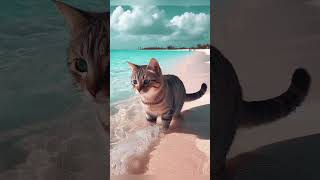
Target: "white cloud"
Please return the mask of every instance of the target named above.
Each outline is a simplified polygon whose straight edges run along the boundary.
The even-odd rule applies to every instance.
[[[210,0],[110,0],[110,4],[113,6],[118,5],[139,5],[143,4],[156,5],[167,5],[184,6],[188,6],[201,5],[205,5],[209,6],[210,4]]]
[[[124,33],[131,34],[161,34],[168,33],[168,29],[163,29],[165,23],[165,13],[163,10],[159,10],[156,6],[132,6],[132,9],[125,10],[119,5],[113,12],[110,19],[111,25],[111,30]]]
[[[208,14],[203,13],[195,14],[191,12],[185,12],[185,13],[179,16],[175,16],[171,19],[169,24],[168,25],[168,26],[176,31],[172,35],[176,37],[181,36],[190,36],[190,38],[195,38],[199,37],[203,35],[207,35],[209,32],[210,22],[210,18]]]
[[[180,15],[177,15],[171,18],[167,18],[165,11],[160,9],[156,6],[131,6],[125,9],[121,6],[117,6],[112,13],[110,18],[111,32],[111,37],[112,43],[115,43],[124,46],[128,43],[132,43],[134,42],[140,46],[144,46],[144,44],[152,44],[156,45],[165,44],[174,44],[178,42],[195,41],[193,42],[206,41],[209,39],[210,29],[210,15],[203,13],[186,12]]]

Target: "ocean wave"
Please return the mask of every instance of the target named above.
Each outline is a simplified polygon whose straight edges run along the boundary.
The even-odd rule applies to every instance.
[[[111,116],[110,123],[110,138],[111,142],[110,159],[110,169],[112,175],[117,175],[126,174],[133,168],[136,172],[140,170],[143,171],[143,167],[146,165],[145,160],[151,147],[152,147],[159,138],[160,133],[160,129],[157,125],[154,126],[142,127],[145,122],[144,112],[137,96],[128,100],[119,102],[112,105],[118,111]],[[136,167],[129,167],[133,163]]]
[[[140,127],[143,122],[144,117],[142,108],[138,99],[139,98],[133,97],[135,98],[131,98],[128,100],[119,102],[112,105],[111,107],[115,109],[116,113],[112,115],[111,114],[110,123],[110,133],[111,147],[119,141],[127,138],[128,134],[139,127]]]
[[[136,173],[143,172],[147,163],[146,159],[148,159],[148,154],[155,143],[159,140],[160,130],[159,126],[154,125],[138,130],[134,133],[130,135],[127,139],[122,141],[113,147],[110,152],[110,169],[112,175],[121,175],[129,173]]]

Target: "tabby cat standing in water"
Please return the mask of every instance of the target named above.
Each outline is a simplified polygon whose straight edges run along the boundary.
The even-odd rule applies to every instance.
[[[155,124],[158,116],[160,116],[162,120],[163,129],[168,129],[170,125],[172,118],[176,118],[180,116],[180,113],[183,106],[184,102],[196,100],[204,95],[207,89],[207,85],[203,83],[200,90],[197,93],[187,94],[183,83],[177,76],[171,75],[163,75],[159,64],[156,59],[152,58],[148,65],[138,65],[128,62],[129,65],[132,71],[131,82],[133,87],[139,95],[145,111],[146,115],[146,120],[152,124]]]
[[[212,89],[213,99],[211,103],[212,113],[213,111],[212,122],[213,122],[211,131],[213,135],[213,173],[214,179],[219,180],[227,179],[226,161],[226,157],[234,138],[235,133],[238,127],[251,127],[276,121],[288,115],[296,109],[304,100],[308,93],[311,81],[311,79],[307,71],[300,68],[295,71],[292,78],[291,84],[287,91],[277,97],[261,101],[246,101],[242,99],[242,92],[240,84],[236,74],[231,64],[217,48],[211,46],[211,52],[212,64],[211,71],[213,74],[213,85]]]

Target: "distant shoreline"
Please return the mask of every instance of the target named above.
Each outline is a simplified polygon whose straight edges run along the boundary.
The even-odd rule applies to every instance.
[[[182,51],[197,52],[201,52],[205,54],[210,56],[210,49],[208,48],[206,49],[137,49],[139,50],[134,49],[137,51],[150,51],[148,50],[153,51]],[[119,49],[112,49],[115,50],[121,50]],[[128,51],[130,51],[129,49]]]
[[[174,48],[170,49],[166,48],[144,48],[140,49],[137,50],[191,50],[204,49],[208,49],[206,48]]]
[[[185,49],[206,49],[210,48],[210,44],[197,44],[196,46],[186,47],[187,46],[178,47],[170,45],[165,47],[159,47],[155,46],[147,47],[140,47],[137,49],[142,50],[154,50],[161,49],[170,50]]]

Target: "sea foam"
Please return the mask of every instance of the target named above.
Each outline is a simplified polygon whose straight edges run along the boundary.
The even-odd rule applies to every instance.
[[[144,113],[140,104],[137,98],[132,98],[115,105],[115,109],[119,111],[112,115],[110,121],[110,138],[111,142],[110,159],[110,169],[112,175],[119,175],[128,173],[128,165],[132,159],[140,159],[134,157],[146,157],[148,154],[150,149],[155,143],[159,138],[160,133],[160,129],[158,125],[143,127],[145,120]]]

